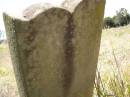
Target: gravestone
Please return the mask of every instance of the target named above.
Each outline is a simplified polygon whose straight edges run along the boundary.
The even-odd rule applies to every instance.
[[[14,69],[17,82],[20,94],[20,97],[92,97],[95,77],[97,65],[99,49],[100,47],[101,32],[102,28],[102,21],[104,13],[104,9],[105,1],[103,0],[84,0],[77,4],[75,8],[70,9],[66,7],[60,6],[62,7],[57,7],[50,5],[37,4],[30,7],[25,10],[23,14],[23,19],[14,18],[4,13],[3,15],[5,24],[10,51]]]

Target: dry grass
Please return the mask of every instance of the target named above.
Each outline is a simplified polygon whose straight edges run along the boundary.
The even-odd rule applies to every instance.
[[[129,25],[125,27],[115,28],[104,30],[103,31],[101,43],[100,53],[99,58],[97,74],[95,86],[95,91],[96,96],[93,97],[129,97],[129,90],[128,90],[130,87],[130,80],[128,71],[130,70],[130,25]],[[0,44],[0,97],[18,97],[18,93],[14,75],[12,67],[10,58],[9,51],[7,44]],[[98,92],[97,94],[96,92],[97,90]]]
[[[17,87],[16,84],[13,70],[12,68],[11,61],[9,53],[8,45],[6,44],[1,44],[0,47],[0,97],[18,97]]]
[[[103,31],[101,43],[100,53],[99,58],[98,67],[97,71],[97,75],[95,83],[95,91],[97,96],[95,97],[130,97],[130,81],[129,72],[128,72],[130,69],[130,33],[130,25],[127,26],[118,28],[115,28],[104,30]]]

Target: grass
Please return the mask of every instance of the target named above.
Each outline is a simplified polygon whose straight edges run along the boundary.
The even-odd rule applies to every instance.
[[[130,97],[130,73],[129,75],[130,67],[130,25],[127,26],[118,28],[114,28],[105,30],[103,30],[101,44],[99,57],[98,64],[97,74],[95,82],[94,97]],[[7,44],[0,44],[0,97],[19,97],[15,79],[14,74],[11,63],[8,46]]]
[[[99,58],[98,64],[97,75],[95,82],[94,97],[130,97],[130,78],[129,74],[130,66],[130,37],[130,25],[127,26],[118,28],[115,28],[104,30],[103,31],[101,43],[100,53]]]
[[[0,97],[19,97],[18,94],[18,92],[15,79],[14,74],[11,63],[11,61],[9,53],[8,45],[6,44],[0,44]]]

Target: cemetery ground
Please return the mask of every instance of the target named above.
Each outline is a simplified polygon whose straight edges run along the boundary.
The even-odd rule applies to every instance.
[[[95,81],[94,97],[130,97],[130,54],[130,25],[127,26],[118,28],[104,29],[102,35],[100,51],[99,56],[98,64],[97,75]],[[8,45],[5,43],[1,44],[0,45],[0,97],[19,97],[13,70],[9,53]]]

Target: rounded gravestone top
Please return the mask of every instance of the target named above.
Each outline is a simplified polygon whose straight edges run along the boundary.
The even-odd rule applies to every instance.
[[[27,19],[30,19],[34,17],[40,13],[50,8],[52,8],[52,5],[48,3],[44,4],[45,3],[36,3],[38,4],[34,4],[30,6],[23,11],[23,17]]]
[[[48,3],[40,3],[34,4],[30,6],[23,11],[23,16],[25,19],[29,19],[33,18],[38,15],[38,14],[47,10],[51,8],[61,8],[66,10],[70,12],[73,12],[76,7],[82,0],[65,0],[60,6],[56,6]]]

